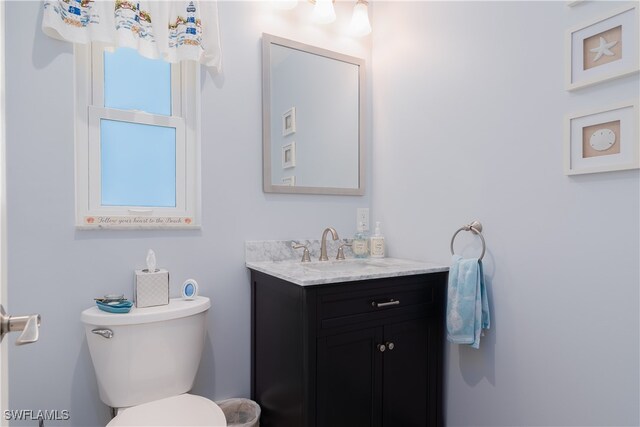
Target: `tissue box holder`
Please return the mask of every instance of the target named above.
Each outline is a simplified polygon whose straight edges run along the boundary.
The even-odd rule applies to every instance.
[[[165,269],[158,269],[154,272],[149,272],[146,270],[135,270],[134,294],[135,306],[139,308],[149,307],[169,304],[169,272]]]

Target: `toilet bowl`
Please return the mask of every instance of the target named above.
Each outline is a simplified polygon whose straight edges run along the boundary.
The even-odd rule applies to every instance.
[[[133,308],[126,314],[109,313],[93,307],[83,311],[81,315],[96,376],[101,400],[110,407],[117,409],[117,414],[107,426],[226,426],[225,416],[220,408],[212,401],[203,397],[187,393],[192,388],[201,358],[206,330],[206,314],[211,305],[208,298],[200,296],[193,300],[171,299],[168,305],[144,308]]]

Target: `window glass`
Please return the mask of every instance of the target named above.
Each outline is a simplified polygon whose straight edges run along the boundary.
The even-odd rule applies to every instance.
[[[176,207],[176,128],[101,119],[100,161],[101,169],[101,202],[103,206]]]
[[[114,52],[104,51],[104,107],[126,110],[140,110],[152,114],[171,115],[171,65],[160,59],[153,60],[145,58],[132,49],[126,48],[119,48]]]

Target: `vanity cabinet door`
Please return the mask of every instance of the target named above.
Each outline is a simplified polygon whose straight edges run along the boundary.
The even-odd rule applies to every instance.
[[[382,361],[383,353],[379,351],[378,345],[382,343],[383,335],[383,327],[376,327],[318,338],[317,355],[317,427],[380,427],[382,402]]]
[[[437,386],[440,381],[439,367],[441,355],[441,332],[437,329],[441,323],[435,318],[421,318],[384,326],[384,337],[387,348],[383,357],[383,426],[388,427],[398,426],[409,427],[439,426],[441,423],[438,408],[439,399]]]

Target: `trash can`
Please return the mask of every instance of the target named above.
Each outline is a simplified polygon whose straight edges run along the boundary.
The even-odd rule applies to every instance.
[[[232,398],[216,402],[223,412],[226,418],[227,426],[242,427],[258,427],[261,410],[259,405],[255,402],[249,399],[241,398]]]

